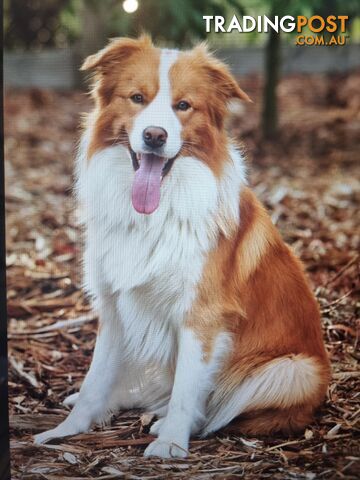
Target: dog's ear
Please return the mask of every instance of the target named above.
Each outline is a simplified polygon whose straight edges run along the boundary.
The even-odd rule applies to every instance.
[[[195,49],[195,51],[202,60],[202,62],[210,81],[221,97],[227,101],[234,98],[253,103],[249,96],[242,90],[233,76],[230,72],[226,65],[217,59],[211,54],[208,51],[206,43],[200,43]]]
[[[236,98],[244,101],[253,103],[249,96],[242,90],[235,79],[229,71],[224,65],[220,63],[214,62],[209,65],[208,69],[208,73],[210,77],[212,82],[217,90],[226,100],[230,100]]]
[[[127,58],[133,53],[140,51],[144,48],[152,45],[150,37],[146,35],[143,35],[137,39],[126,38],[124,37],[111,39],[108,45],[97,53],[87,57],[79,70],[95,70],[99,72],[105,73],[107,69],[117,64],[121,63],[121,61]]]

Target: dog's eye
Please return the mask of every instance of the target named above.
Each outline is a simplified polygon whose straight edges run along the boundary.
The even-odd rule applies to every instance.
[[[140,104],[144,103],[144,99],[143,95],[136,93],[138,94],[135,94],[130,97],[133,102],[139,104]]]
[[[178,110],[184,111],[188,110],[191,106],[189,103],[183,100],[177,104],[175,108]]]

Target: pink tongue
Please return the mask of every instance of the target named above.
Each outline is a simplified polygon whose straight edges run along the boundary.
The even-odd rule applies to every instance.
[[[157,209],[160,199],[160,195],[161,175],[165,160],[165,158],[157,156],[153,154],[140,154],[140,168],[136,171],[132,189],[132,204],[137,212],[145,214],[151,214]]]

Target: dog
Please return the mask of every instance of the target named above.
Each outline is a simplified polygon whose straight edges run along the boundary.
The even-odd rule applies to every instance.
[[[216,59],[202,44],[189,51],[156,48],[149,37],[143,35],[137,39],[119,38],[85,60],[82,69],[94,72],[94,109],[86,119],[76,166],[76,193],[83,210],[82,219],[85,227],[84,282],[99,315],[99,329],[92,363],[79,392],[64,401],[74,409],[58,427],[35,436],[37,444],[86,431],[121,409],[140,408],[156,413],[158,419],[149,432],[156,437],[145,450],[145,456],[187,457],[190,435],[205,436],[230,424],[242,434],[262,435],[280,432],[287,434],[304,429],[323,400],[329,381],[329,363],[322,337],[319,308],[309,287],[301,264],[281,238],[265,210],[247,185],[243,155],[225,132],[224,123],[229,102],[235,100],[250,101],[223,63]]]

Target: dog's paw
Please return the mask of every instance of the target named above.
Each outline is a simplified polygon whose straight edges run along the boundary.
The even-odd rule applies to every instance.
[[[151,427],[150,429],[150,433],[151,435],[158,436],[161,428],[164,423],[165,418],[161,418],[155,422]]]
[[[61,423],[55,428],[36,435],[34,437],[34,444],[41,444],[49,442],[51,440],[71,436],[88,431],[91,426],[89,419],[85,418],[80,418],[74,419],[70,416]]]
[[[49,441],[54,439],[63,437],[65,435],[59,435],[57,432],[57,428],[56,428],[41,433],[36,435],[34,435],[34,443],[38,445],[40,445],[49,442]]]
[[[62,403],[67,406],[72,407],[76,404],[76,400],[77,401],[79,396],[79,392],[72,394],[65,398],[63,402]]]
[[[162,458],[186,458],[188,455],[187,445],[179,445],[176,441],[172,441],[174,442],[158,439],[149,444],[144,453],[144,457],[149,457],[154,456]]]

